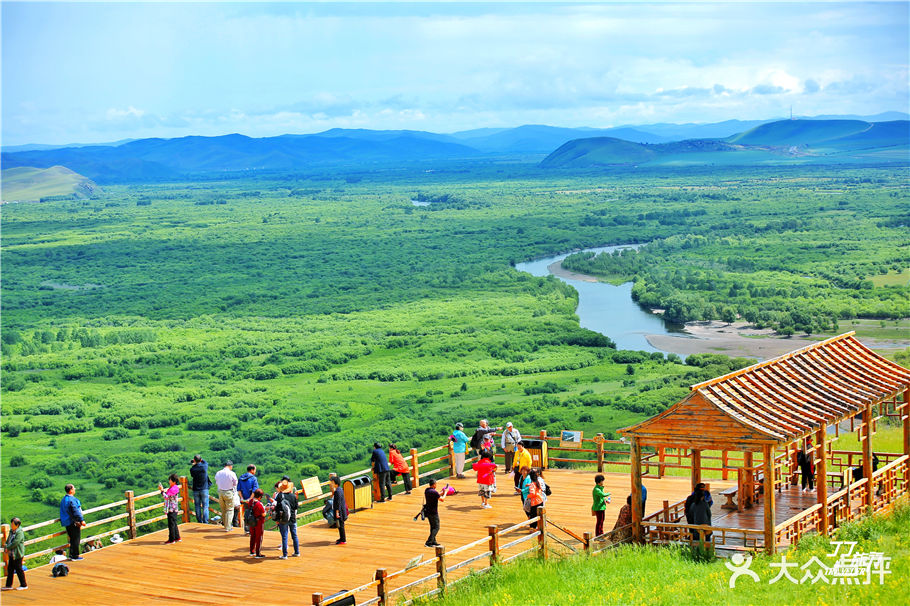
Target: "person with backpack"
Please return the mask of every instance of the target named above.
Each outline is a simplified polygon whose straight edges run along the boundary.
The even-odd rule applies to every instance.
[[[18,590],[28,590],[28,585],[24,574],[23,561],[25,554],[25,541],[24,532],[21,528],[21,522],[19,518],[15,517],[10,520],[10,533],[4,546],[4,550],[8,557],[6,585],[2,589],[7,590],[12,590],[13,577],[17,575],[20,585]]]
[[[382,448],[380,443],[375,442],[371,454],[371,466],[378,482],[379,490],[379,497],[378,502],[383,502],[386,500],[392,500],[392,492],[390,476],[390,467],[385,453]],[[384,497],[387,493],[387,499]]]
[[[493,507],[489,503],[495,483],[495,475],[496,465],[493,461],[493,457],[492,453],[485,451],[481,456],[479,461],[474,463],[472,467],[477,473],[478,493],[481,499],[481,508],[488,509]]]
[[[463,472],[465,463],[467,446],[469,439],[463,431],[463,424],[459,422],[455,424],[455,429],[449,438],[453,445],[453,451],[455,462],[455,473],[457,478],[462,479],[465,477]]]
[[[250,556],[260,559],[266,557],[261,553],[264,531],[264,525],[266,514],[265,508],[261,501],[264,494],[259,487],[253,493],[248,505],[251,509],[254,520],[254,524],[250,529]]]
[[[296,492],[293,484],[288,476],[283,476],[281,481],[278,485],[278,491],[275,500],[272,517],[277,523],[282,539],[282,555],[279,559],[288,559],[288,533],[292,536],[294,551],[291,557],[300,557],[300,552],[297,531],[297,517],[298,501]]]
[[[405,490],[405,494],[410,494],[412,488],[410,474],[410,469],[397,446],[392,442],[389,446],[389,455],[392,472],[391,474],[394,480],[396,475],[400,475],[403,479]]]
[[[208,473],[208,463],[202,459],[201,455],[195,455],[191,463],[190,474],[192,481],[192,486],[195,514],[197,522],[207,524],[209,521],[209,490],[212,483]]]
[[[505,458],[505,473],[509,473],[512,469],[513,461],[517,445],[521,440],[520,432],[516,430],[511,422],[508,422],[502,435],[501,440],[501,446],[503,450]]]
[[[61,524],[67,531],[69,543],[69,559],[73,561],[78,561],[83,559],[80,555],[81,529],[86,525],[82,511],[80,500],[75,497],[75,487],[72,483],[65,486],[65,495],[61,501],[59,511],[59,516]]]
[[[480,455],[483,447],[483,443],[486,436],[502,429],[502,427],[494,428],[490,428],[487,420],[485,419],[480,421],[479,426],[475,431],[470,442],[471,448],[474,449],[476,455]]]
[[[257,470],[255,465],[251,464],[247,466],[247,472],[240,476],[237,483],[237,489],[239,493],[241,501],[245,503],[249,500],[256,489],[260,488],[256,474]],[[249,525],[246,519],[248,516],[244,515],[245,532],[249,534]],[[237,523],[234,525],[239,525],[239,516],[237,516]]]
[[[167,516],[168,532],[168,539],[164,544],[171,544],[181,541],[179,530],[180,517],[179,496],[180,489],[178,476],[175,474],[171,474],[168,479],[169,486],[166,490],[159,482],[158,488],[164,500],[164,510]]]
[[[348,512],[345,499],[344,492],[341,486],[341,481],[338,476],[334,475],[330,477],[330,484],[333,490],[332,497],[333,504],[332,505],[334,517],[339,531],[339,538],[336,542],[336,545],[346,545],[346,536],[344,524],[348,516]]]
[[[535,470],[530,469],[527,474],[523,483],[522,491],[524,498],[524,508],[528,519],[532,519],[538,515],[539,508],[544,504],[544,489]],[[530,524],[530,528],[537,530],[538,524],[536,521]]]

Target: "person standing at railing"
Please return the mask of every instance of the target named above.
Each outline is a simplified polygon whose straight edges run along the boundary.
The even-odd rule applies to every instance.
[[[195,455],[192,461],[192,465],[190,469],[194,502],[195,514],[197,522],[207,524],[209,521],[209,489],[211,485],[211,481],[208,474],[208,463],[202,459],[201,455]]]
[[[386,500],[392,500],[392,492],[390,476],[390,468],[387,457],[380,444],[375,441],[371,455],[371,466],[377,480],[379,487],[379,502],[383,502]],[[387,494],[387,499],[384,495]]]
[[[299,557],[300,553],[297,529],[297,520],[298,500],[295,488],[289,476],[283,476],[277,487],[277,493],[275,499],[274,507],[279,508],[281,512],[286,512],[286,519],[284,513],[280,514],[281,518],[278,522],[278,528],[282,538],[282,555],[280,559],[288,559],[288,533],[292,536],[294,551],[291,557]]]
[[[223,468],[216,473],[215,480],[219,495],[219,503],[222,514],[222,522],[224,526],[225,532],[230,532],[232,528],[232,523],[234,511],[234,504],[238,482],[238,478],[232,469],[233,465],[233,461],[227,460]]]
[[[237,486],[240,496],[241,502],[245,503],[251,498],[255,490],[260,487],[256,475],[256,465],[250,464],[247,468],[247,472],[243,474],[239,477]],[[244,524],[246,533],[250,532],[248,524]],[[239,525],[239,518],[234,525]],[[235,514],[239,514],[239,512],[235,510]]]
[[[621,530],[613,535],[613,542],[621,542],[631,537],[632,533],[631,524],[633,523],[631,506],[632,500],[632,496],[628,494],[626,503],[621,509],[613,528],[614,531]]]
[[[158,488],[164,500],[164,510],[167,516],[168,532],[168,539],[164,544],[170,544],[181,541],[179,530],[180,517],[179,496],[180,489],[178,475],[172,474],[168,477],[169,486],[166,490],[159,482]]]
[[[460,479],[465,477],[463,473],[466,455],[467,446],[469,439],[463,431],[463,424],[459,422],[455,424],[455,431],[451,434],[450,439],[453,443],[453,450],[455,462],[455,471],[456,477]]]
[[[83,514],[80,500],[75,497],[75,487],[72,483],[65,486],[65,495],[61,501],[59,515],[62,526],[66,529],[69,542],[69,560],[78,561],[83,559],[80,555],[81,533],[81,529],[86,526]]]
[[[391,474],[394,480],[396,475],[400,475],[403,480],[405,488],[405,494],[410,494],[412,488],[411,484],[410,471],[409,467],[397,446],[392,442],[389,446],[389,453],[390,463],[393,470]]]
[[[595,477],[595,486],[593,490],[593,494],[592,515],[596,517],[595,532],[595,537],[602,535],[604,532],[604,527],[606,504],[611,500],[611,493],[606,490],[604,486],[605,476],[598,473]]]
[[[249,502],[254,520],[254,524],[250,527],[250,555],[258,559],[266,558],[261,552],[264,530],[264,525],[266,514],[265,508],[261,501],[264,493],[261,489],[257,488],[252,494],[252,498]]]
[[[341,481],[338,476],[334,475],[330,477],[330,482],[333,491],[332,496],[334,517],[339,531],[339,539],[336,541],[336,545],[346,545],[346,536],[344,524],[348,516],[348,511],[345,499],[344,492],[341,487]]]
[[[797,463],[799,467],[801,475],[801,491],[806,492],[814,490],[814,464],[811,448],[811,442],[807,439],[805,448],[800,449],[797,455]],[[807,452],[807,448],[810,450]]]
[[[474,463],[472,467],[477,473],[478,493],[481,499],[481,507],[485,509],[492,508],[489,503],[495,482],[495,474],[496,466],[493,460],[493,453],[484,451],[479,461]]]
[[[505,458],[505,472],[508,473],[512,470],[512,466],[516,451],[517,445],[521,440],[521,434],[513,426],[512,422],[507,422],[501,438],[501,446],[503,450]]]
[[[711,508],[705,497],[706,490],[696,490],[694,498],[687,512],[687,521],[691,518],[691,525],[703,525],[710,526],[712,517],[711,514]],[[711,532],[706,532],[704,536],[704,540],[709,540],[711,536]]]
[[[520,440],[517,444],[517,449],[513,464],[514,480],[515,489],[516,493],[521,492],[521,484],[523,479],[522,470],[526,468],[529,470],[532,464],[532,460],[530,452],[525,448],[523,443]]]
[[[8,558],[6,583],[3,589],[8,590],[12,589],[13,575],[17,575],[20,585],[19,590],[26,590],[28,587],[23,568],[23,561],[25,553],[25,541],[24,532],[21,528],[21,522],[19,518],[13,517],[10,523],[11,530],[4,547]]]

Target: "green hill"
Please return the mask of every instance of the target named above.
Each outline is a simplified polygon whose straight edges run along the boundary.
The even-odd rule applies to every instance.
[[[872,123],[855,120],[784,120],[761,125],[737,135],[727,138],[727,141],[744,145],[768,145],[772,146],[799,145],[814,145],[859,134],[872,128]]]
[[[45,169],[29,167],[16,167],[2,170],[2,199],[3,203],[12,202],[37,201],[43,198],[54,196],[74,196],[78,198],[91,197],[102,190],[91,180],[63,166],[55,166]]]
[[[569,166],[583,167],[588,166],[628,164],[646,162],[656,157],[657,154],[646,145],[608,137],[596,137],[569,141],[561,146],[542,161],[540,166],[546,168]]]

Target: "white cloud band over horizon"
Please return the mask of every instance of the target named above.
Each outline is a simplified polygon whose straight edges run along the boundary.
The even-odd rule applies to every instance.
[[[908,3],[839,3],[483,4],[69,4],[3,2],[2,7],[2,144],[98,142],[130,138],[241,133],[252,136],[315,132],[333,128],[413,129],[439,132],[530,123],[600,127],[661,122],[715,122],[730,119],[761,119],[796,114],[871,114],[909,110]]]

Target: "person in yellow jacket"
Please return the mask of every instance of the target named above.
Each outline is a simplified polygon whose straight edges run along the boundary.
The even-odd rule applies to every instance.
[[[532,465],[532,460],[530,452],[525,447],[521,441],[518,441],[516,446],[517,450],[515,454],[513,465],[514,481],[515,489],[516,493],[520,492],[521,473],[521,469],[526,467],[530,469]]]

